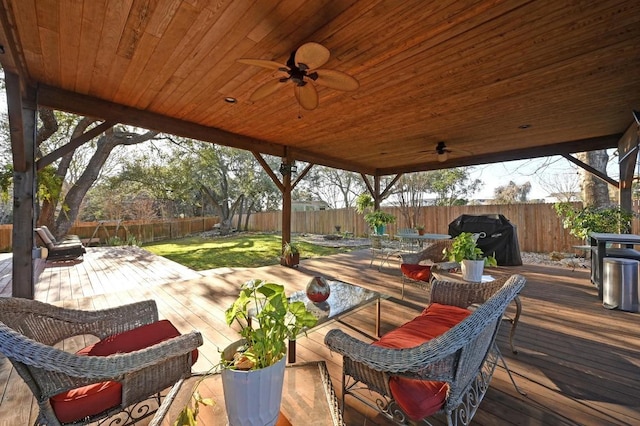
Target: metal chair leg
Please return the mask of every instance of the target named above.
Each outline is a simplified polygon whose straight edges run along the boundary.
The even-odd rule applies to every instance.
[[[527,396],[526,392],[522,391],[518,386],[515,381],[509,368],[506,361],[497,345],[497,343],[494,343],[495,349],[499,358],[509,377],[513,385],[517,392],[523,396]]]

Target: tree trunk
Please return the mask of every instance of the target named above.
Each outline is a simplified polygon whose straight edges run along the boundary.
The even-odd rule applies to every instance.
[[[134,134],[126,132],[115,131],[111,129],[100,137],[96,145],[96,150],[90,160],[86,168],[74,186],[70,189],[65,197],[64,202],[65,209],[62,209],[57,218],[56,223],[56,235],[63,235],[67,233],[77,218],[80,210],[80,206],[86,194],[98,177],[103,166],[114,148],[119,145],[131,145],[138,144],[153,138],[158,132],[149,131],[144,134]]]
[[[611,204],[609,193],[608,183],[600,179],[594,175],[583,169],[580,169],[581,179],[581,185],[582,199],[585,206],[589,206],[598,207],[607,206]],[[589,165],[595,169],[605,174],[609,157],[605,149],[578,153],[577,158],[581,161]]]

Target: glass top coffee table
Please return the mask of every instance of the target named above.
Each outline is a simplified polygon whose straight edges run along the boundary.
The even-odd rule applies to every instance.
[[[289,296],[289,301],[300,301],[304,302],[308,310],[314,314],[318,320],[317,324],[311,329],[305,330],[308,332],[330,321],[339,320],[344,316],[368,305],[376,302],[375,331],[375,337],[380,337],[380,301],[389,298],[389,296],[352,284],[340,281],[327,279],[330,289],[330,296],[325,302],[317,303],[311,302],[308,298],[305,290],[298,291]],[[288,361],[294,364],[296,356],[296,347],[295,340],[289,342],[288,351]],[[366,334],[359,330],[359,332]]]

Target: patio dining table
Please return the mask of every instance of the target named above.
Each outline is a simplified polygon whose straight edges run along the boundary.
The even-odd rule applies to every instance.
[[[405,243],[408,244],[409,251],[418,251],[422,249],[425,242],[434,242],[434,241],[450,239],[452,237],[448,234],[426,233],[421,235],[417,233],[400,233],[395,236],[400,240],[400,245],[404,250],[406,246]]]

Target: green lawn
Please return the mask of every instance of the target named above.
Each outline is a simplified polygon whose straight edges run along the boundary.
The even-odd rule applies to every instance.
[[[204,270],[225,267],[257,267],[278,264],[281,250],[281,239],[279,235],[252,233],[244,233],[227,237],[204,238],[195,237],[144,244],[144,248],[153,253],[167,258],[195,270]],[[352,248],[334,248],[320,246],[294,240],[300,249],[301,258],[307,258],[323,256],[350,251]]]

